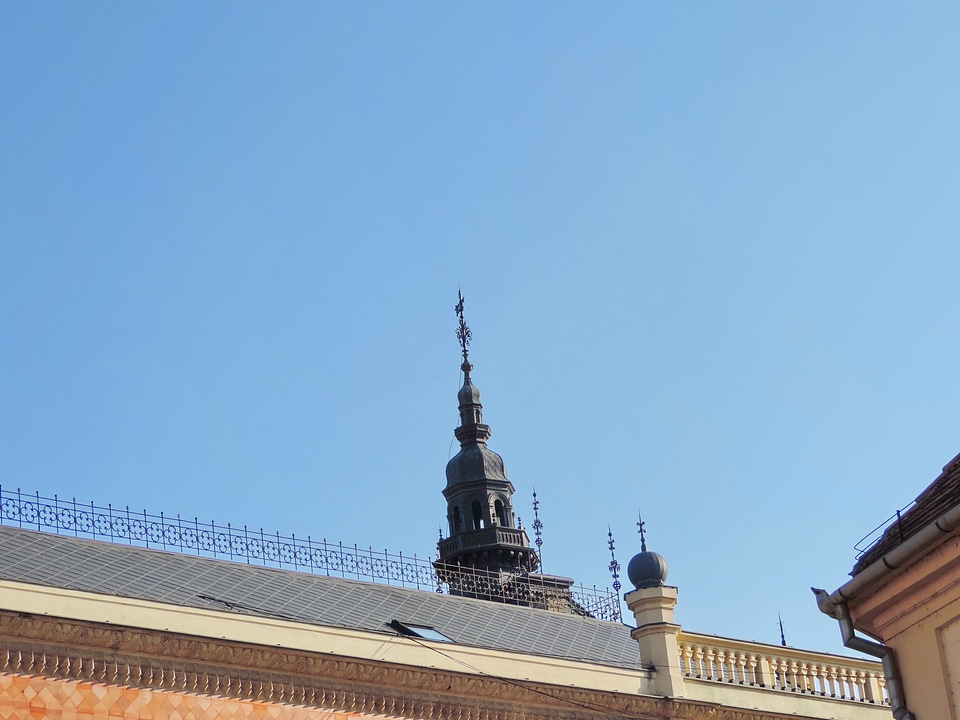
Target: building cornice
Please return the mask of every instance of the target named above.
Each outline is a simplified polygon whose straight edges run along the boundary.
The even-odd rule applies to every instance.
[[[405,666],[386,662],[295,651],[170,633],[0,611],[0,672],[26,674],[161,690],[186,692],[420,720],[602,720],[613,716],[643,720],[770,720],[797,716],[753,712],[682,700],[590,690],[496,677]]]

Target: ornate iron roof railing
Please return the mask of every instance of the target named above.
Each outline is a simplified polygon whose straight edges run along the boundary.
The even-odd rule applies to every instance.
[[[621,622],[620,596],[611,590],[575,586],[569,589],[569,602],[560,602],[551,588],[538,581],[536,575],[498,573],[457,566],[442,566],[439,573],[432,559],[335,543],[250,529],[165,515],[134,511],[127,507],[102,506],[20,492],[19,488],[14,492],[0,486],[0,524],[147,548],[154,548],[234,561],[471,597],[475,597],[572,613],[614,622]]]

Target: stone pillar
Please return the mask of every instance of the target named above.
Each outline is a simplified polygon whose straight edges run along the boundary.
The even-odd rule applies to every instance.
[[[660,585],[655,587],[637,589],[624,595],[627,606],[634,615],[637,625],[630,635],[639,643],[641,664],[654,671],[654,690],[658,696],[676,698],[684,696],[684,679],[681,671],[677,638],[681,627],[673,622],[678,593],[677,587]]]

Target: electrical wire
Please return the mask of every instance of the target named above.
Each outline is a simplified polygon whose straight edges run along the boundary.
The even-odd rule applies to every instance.
[[[455,663],[460,665],[481,676],[491,678],[554,700],[563,702],[572,706],[593,711],[600,711],[617,714],[621,717],[631,718],[635,720],[649,720],[649,716],[643,716],[626,713],[619,708],[596,703],[586,703],[563,697],[513,679],[488,673],[425,642],[415,636],[405,635],[397,635],[402,638],[412,640],[423,647],[440,655]],[[231,610],[236,610],[304,623],[304,619],[278,612],[255,607],[203,594],[198,594],[197,598],[218,603]]]
[[[547,697],[553,700],[563,702],[569,705],[593,711],[600,711],[616,714],[620,717],[627,717],[636,720],[650,720],[649,716],[644,716],[627,713],[621,709],[598,703],[582,702],[560,696],[522,682],[501,676],[488,673],[437,648],[424,642],[420,639],[412,636],[402,636],[464,667],[481,676],[488,677],[531,692]]]

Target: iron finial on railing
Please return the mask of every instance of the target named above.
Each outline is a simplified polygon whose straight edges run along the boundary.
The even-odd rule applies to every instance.
[[[614,581],[612,586],[615,592],[619,593],[622,586],[619,580],[620,565],[616,559],[615,554],[615,543],[610,526],[608,524],[608,545],[611,555],[611,561],[609,565],[609,571],[610,571]]]
[[[542,537],[543,524],[539,517],[539,502],[536,490],[534,487],[533,496],[533,507],[535,518],[533,525],[535,536],[535,543],[537,547],[537,551],[539,558],[539,567],[541,571],[543,567],[542,558],[542,546],[543,542]]]
[[[780,633],[781,640],[781,644],[784,648],[788,645],[785,639],[784,628],[781,615],[778,610],[778,618]]]

